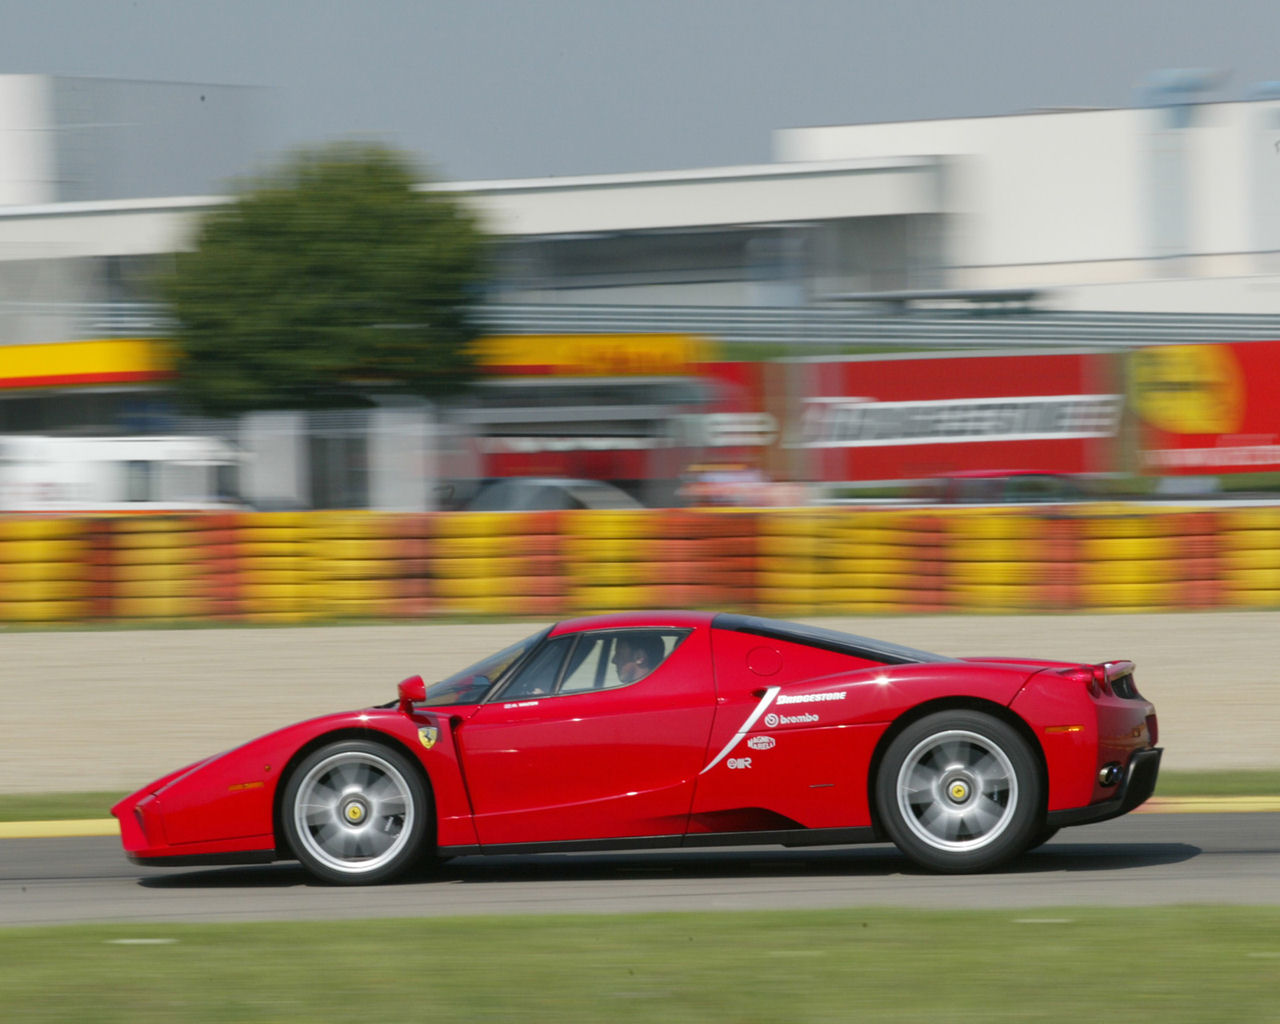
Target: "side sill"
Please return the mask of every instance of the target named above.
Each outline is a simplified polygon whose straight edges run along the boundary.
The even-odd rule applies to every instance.
[[[727,833],[695,833],[682,836],[677,835],[487,845],[443,846],[437,848],[438,855],[451,857],[484,855],[493,856],[521,854],[619,851],[656,849],[721,847],[753,845],[776,845],[791,847],[858,845],[883,841],[872,827],[779,830]]]
[[[252,851],[184,855],[140,856],[134,853],[126,853],[128,860],[137,865],[147,867],[195,866],[218,866],[272,863],[278,859],[276,850],[258,850]]]

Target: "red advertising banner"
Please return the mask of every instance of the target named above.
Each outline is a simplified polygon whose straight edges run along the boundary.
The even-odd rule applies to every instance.
[[[828,482],[917,480],[962,471],[1030,469],[1058,473],[1100,472],[1115,468],[1118,458],[1118,436],[1124,405],[1117,358],[1106,354],[1045,354],[975,355],[961,354],[799,361],[789,365],[795,417],[785,441],[807,479]]]
[[[1144,472],[1155,475],[1211,475],[1280,470],[1280,340],[1196,345],[1170,345],[1141,349],[1130,355],[1129,369],[1133,407],[1141,425],[1141,465]]]

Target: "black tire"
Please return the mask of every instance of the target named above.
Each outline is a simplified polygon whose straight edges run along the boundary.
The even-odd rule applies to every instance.
[[[1038,848],[1051,840],[1060,830],[1058,827],[1042,826],[1035,834],[1024,852],[1028,852]]]
[[[294,769],[285,785],[281,809],[284,832],[290,849],[308,871],[324,881],[349,885],[374,884],[390,880],[420,861],[432,821],[432,808],[427,789],[417,768],[401,753],[383,744],[356,740],[334,742],[311,753]]]
[[[978,872],[995,868],[1024,852],[1038,832],[1043,790],[1038,764],[1026,740],[1013,727],[990,715],[966,710],[936,712],[910,725],[890,743],[876,779],[875,794],[881,823],[901,852],[920,866],[943,873]]]

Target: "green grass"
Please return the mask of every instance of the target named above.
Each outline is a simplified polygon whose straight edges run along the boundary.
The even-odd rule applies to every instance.
[[[6,1021],[215,1022],[521,1021],[785,1024],[902,1021],[948,1022],[1109,1020],[1121,1016],[1170,1024],[1229,1019],[1236,1024],[1276,1020],[1276,984],[1280,958],[1280,908],[1071,908],[1063,910],[948,912],[889,910],[440,919],[200,925],[151,924],[25,928],[0,930],[0,992]],[[159,939],[167,944],[120,944]]]
[[[1199,772],[1183,771],[1161,772],[1156,791],[1156,796],[1280,796],[1280,770],[1225,770]]]
[[[1157,796],[1280,796],[1280,770],[1236,770],[1230,771],[1192,772],[1182,771],[1161,773],[1157,790]],[[0,821],[53,820],[70,820],[108,817],[110,806],[127,794],[119,791],[69,793],[0,795]]]
[[[0,821],[59,820],[92,819],[109,817],[109,808],[128,793],[113,792],[83,792],[40,794],[0,794]]]

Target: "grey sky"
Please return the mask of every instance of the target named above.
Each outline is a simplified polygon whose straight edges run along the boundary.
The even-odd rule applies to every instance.
[[[352,135],[382,139],[424,159],[444,177],[466,179],[682,168],[767,161],[774,127],[1007,113],[1041,106],[1130,106],[1141,79],[1159,67],[1208,67],[1230,74],[1214,98],[1239,98],[1257,81],[1280,78],[1280,2],[1263,0],[1073,0],[1055,4],[1021,0],[424,0],[0,0],[0,71],[274,86],[270,125],[282,146]]]

